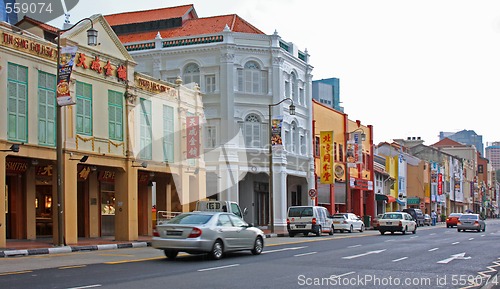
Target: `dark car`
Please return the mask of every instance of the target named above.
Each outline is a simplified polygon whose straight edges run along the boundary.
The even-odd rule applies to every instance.
[[[411,215],[415,220],[415,221],[417,224],[417,226],[424,226],[425,222],[425,220],[424,215],[420,209],[412,208],[409,208],[401,210]]]

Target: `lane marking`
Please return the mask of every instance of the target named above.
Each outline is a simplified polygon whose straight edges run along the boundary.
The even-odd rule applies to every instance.
[[[392,262],[396,262],[404,260],[408,258],[409,257],[403,257],[398,259],[392,260]]]
[[[214,267],[202,269],[196,270],[199,272],[215,270],[228,268],[233,267],[239,266],[239,264],[231,264],[233,265],[228,265],[224,266]]]
[[[338,278],[349,275],[356,273],[353,271],[352,272],[348,272],[340,275],[331,275],[330,278],[333,279]]]
[[[93,284],[95,285],[91,285],[85,286],[76,287],[66,288],[69,289],[80,289],[91,288],[100,287],[103,285],[99,284]]]
[[[0,273],[0,277],[1,276],[13,275],[20,274],[30,273],[34,271],[29,271],[29,270],[27,271],[22,271],[12,272]]]
[[[394,239],[390,239],[388,240],[384,241],[386,242],[391,242],[396,240]]]
[[[104,262],[103,264],[113,265],[115,264],[119,264],[135,262],[139,262],[155,260],[165,259],[167,257],[151,257],[153,258],[136,259],[124,260],[118,261]]]
[[[368,255],[373,254],[378,254],[382,252],[386,251],[386,249],[382,249],[382,250],[369,251],[365,253],[354,255],[350,256],[342,257],[342,259],[352,259]]]
[[[310,253],[305,253],[294,255],[294,257],[304,256],[309,255],[315,254],[318,252],[308,252]]]
[[[75,265],[71,266],[59,267],[58,269],[62,270],[66,269],[70,269],[77,268],[86,267],[86,265]]]
[[[462,253],[451,255],[451,257],[437,262],[439,264],[446,264],[453,260],[457,260],[455,259],[462,260],[467,260],[472,258],[469,256],[465,257],[465,252],[464,252]]]
[[[450,244],[454,245],[459,244],[461,242],[456,241],[458,242],[454,242]]]
[[[285,248],[272,250],[266,251],[264,251],[260,254],[270,253],[286,251],[291,250],[296,250],[300,249],[307,248],[307,246],[303,246],[299,247]]]
[[[427,250],[430,252],[440,249],[438,248],[433,248],[431,249]]]
[[[470,238],[468,239],[469,241],[474,240],[474,238]]]
[[[358,245],[360,244],[356,245],[348,246],[348,248],[353,248],[362,246],[363,245]]]
[[[485,237],[484,233],[482,236],[481,234],[481,237]]]
[[[409,237],[412,238],[418,238],[420,236],[411,236],[413,237]]]
[[[430,233],[432,234],[428,234],[431,235],[436,235],[436,233]]]

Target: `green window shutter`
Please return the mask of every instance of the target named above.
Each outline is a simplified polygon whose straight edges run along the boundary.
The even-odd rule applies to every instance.
[[[7,130],[8,139],[11,140],[27,142],[27,125],[28,121],[27,100],[27,88],[28,78],[27,73],[28,69],[26,67],[11,63],[8,63],[7,76],[7,108],[8,132]]]
[[[141,111],[140,116],[140,152],[139,154],[141,159],[152,159],[152,135],[151,112],[151,101],[142,99],[140,101],[140,107]]]
[[[121,141],[123,140],[123,93],[118,92],[109,90],[108,93],[108,117],[109,125],[108,123],[109,131],[109,139]]]
[[[92,135],[93,131],[92,122],[92,85],[90,84],[79,82],[77,80],[76,87],[76,103],[77,107],[76,111],[76,132],[79,134],[88,135]]]
[[[39,70],[38,79],[38,140],[40,145],[55,146],[56,136],[56,108],[55,104],[56,94],[55,75],[49,74]]]

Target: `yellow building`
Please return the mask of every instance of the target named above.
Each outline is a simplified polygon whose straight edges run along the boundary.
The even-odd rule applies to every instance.
[[[205,197],[205,174],[204,163],[196,151],[202,151],[200,133],[204,118],[201,95],[198,89],[186,89],[180,81],[176,84],[161,82],[135,72],[135,63],[102,16],[95,15],[90,18],[93,28],[98,31],[98,46],[88,46],[86,32],[91,26],[90,21],[83,21],[62,35],[60,44],[78,47],[69,84],[70,95],[76,104],[62,107],[62,118],[56,120],[56,71],[57,47],[52,40],[57,36],[57,29],[25,17],[19,24],[20,29],[1,22],[0,61],[0,100],[4,117],[0,119],[0,192],[0,221],[0,247],[5,247],[8,239],[34,239],[51,235],[56,245],[61,235],[65,244],[76,244],[79,237],[94,237],[113,236],[117,240],[136,240],[142,235],[152,235],[152,209],[189,211],[194,202]],[[59,195],[57,188],[57,174],[56,137],[58,124],[63,128],[62,188],[63,194]],[[18,152],[12,151],[13,144],[19,148]],[[58,226],[63,228],[63,234],[59,235]]]

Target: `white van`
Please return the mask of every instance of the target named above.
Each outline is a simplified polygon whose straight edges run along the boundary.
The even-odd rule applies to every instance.
[[[292,206],[288,208],[287,219],[287,229],[290,237],[294,237],[298,233],[303,233],[306,237],[309,233],[313,233],[319,236],[323,233],[328,233],[329,235],[333,235],[333,228],[331,216],[326,208],[319,206]]]

